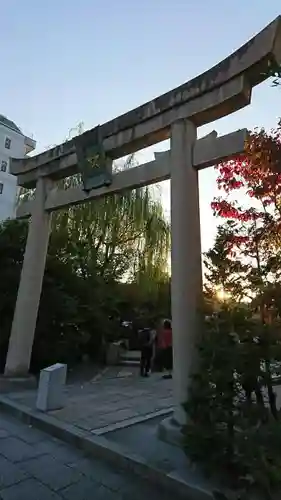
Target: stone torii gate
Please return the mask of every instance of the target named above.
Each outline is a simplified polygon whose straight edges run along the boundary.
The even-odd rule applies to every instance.
[[[198,310],[202,296],[202,279],[198,179],[198,171],[243,152],[247,132],[243,129],[218,138],[216,131],[197,141],[197,127],[227,115],[251,103],[251,89],[266,79],[270,71],[274,70],[281,62],[281,16],[234,53],[208,71],[177,88],[135,109],[35,157],[12,160],[10,170],[18,179],[18,185],[28,188],[36,188],[35,199],[21,204],[16,212],[18,218],[31,216],[28,236],[5,368],[5,375],[11,377],[27,376],[29,368],[48,245],[51,215],[53,211],[104,196],[171,178],[172,268],[172,303],[174,370],[174,387],[176,408],[173,423],[183,424],[181,405],[187,398],[190,375],[194,367],[196,356],[195,344],[200,326],[200,316]],[[155,161],[112,175],[112,160],[155,144],[171,137],[171,148],[169,152],[156,154]],[[96,170],[86,191],[79,187],[63,190],[57,190],[56,181],[79,172],[78,165],[94,154],[93,150],[105,153],[105,164]]]

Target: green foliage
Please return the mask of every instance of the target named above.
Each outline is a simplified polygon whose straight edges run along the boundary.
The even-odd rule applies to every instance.
[[[1,323],[0,346],[0,367],[4,365],[5,360],[9,334],[18,285],[21,267],[22,266],[24,250],[27,233],[27,225],[22,222],[14,221],[5,223],[0,225],[0,271],[1,275],[0,286],[0,313]]]
[[[104,279],[118,281],[122,280],[149,283],[161,281],[167,273],[168,260],[170,249],[170,225],[164,215],[161,202],[156,199],[149,188],[142,188],[132,191],[128,191],[121,194],[109,196],[56,213],[53,219],[53,227],[52,238],[56,240],[55,245],[59,250],[61,256],[67,255],[71,258],[73,267],[85,277],[97,274]],[[80,185],[80,177],[73,177],[64,183],[65,188]],[[122,166],[121,171],[136,165],[133,156],[129,158]]]
[[[205,287],[207,292],[215,295],[215,291],[222,290],[238,301],[247,296],[247,290],[245,286],[245,276],[247,276],[248,268],[247,264],[242,262],[240,256],[235,256],[231,255],[231,248],[233,236],[236,232],[235,222],[229,221],[223,225],[218,226],[216,237],[213,247],[204,255],[204,265],[206,270],[205,275]]]
[[[205,255],[206,279],[205,285],[207,297],[219,315],[213,317],[204,334],[200,345],[201,363],[199,374],[195,376],[190,399],[186,408],[191,418],[189,425],[185,428],[186,445],[194,460],[201,462],[212,473],[222,472],[230,484],[241,488],[241,498],[248,499],[251,491],[257,490],[259,499],[268,499],[280,497],[281,482],[280,455],[281,436],[280,429],[280,413],[276,404],[275,385],[280,384],[281,350],[281,275],[280,271],[281,257],[280,248],[281,207],[280,120],[276,129],[268,132],[263,129],[251,132],[245,148],[245,154],[218,166],[217,184],[223,195],[214,200],[211,205],[215,215],[224,219],[223,225],[219,225],[214,245]],[[280,84],[280,67],[274,66],[268,67],[268,75],[274,78],[274,85]],[[218,300],[218,289],[228,293],[227,300],[223,296]],[[234,196],[235,192],[243,197],[236,200]]]
[[[170,251],[170,224],[165,216],[161,202],[150,187],[143,187],[104,197],[54,213],[52,221],[52,235],[53,245],[61,259],[70,259],[74,269],[86,278],[96,274],[107,281],[131,281],[139,283],[141,287],[150,288],[168,279],[168,262]],[[67,189],[83,185],[81,175],[77,174],[58,183],[59,189]],[[125,161],[113,166],[114,173],[138,166],[134,155],[130,155]],[[70,140],[75,135],[80,135],[84,130],[83,123],[79,123],[77,127],[71,129],[66,141]],[[22,189],[18,200],[26,200],[34,197],[34,191]]]
[[[184,429],[185,446],[189,457],[203,466],[207,473],[217,476],[223,481],[225,487],[236,488],[238,498],[249,498],[250,493],[257,491],[262,499],[272,499],[281,486],[281,431],[279,413],[276,409],[275,399],[270,400],[274,376],[278,375],[281,360],[280,325],[263,326],[244,308],[229,309],[225,306],[207,322],[199,345],[200,359],[200,366],[193,379],[188,402],[185,406],[188,416],[188,423]]]
[[[87,345],[87,352],[96,358],[98,354],[101,333],[106,331],[107,327],[109,310],[101,314],[93,306],[93,299],[99,307],[101,302],[106,299],[100,287],[98,291],[94,281],[87,282],[74,272],[70,263],[56,258],[54,249],[51,244],[47,260],[37,324],[32,361],[32,370],[35,371],[59,359],[71,363],[79,361]],[[3,371],[6,354],[23,259],[28,226],[26,222],[8,221],[0,226],[0,270],[1,274],[0,297],[1,334],[0,337],[1,367]],[[90,343],[89,339],[94,329],[95,333],[95,342]],[[91,344],[92,350],[88,351]]]

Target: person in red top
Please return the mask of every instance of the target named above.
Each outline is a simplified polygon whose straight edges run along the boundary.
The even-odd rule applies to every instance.
[[[162,354],[162,367],[168,372],[162,378],[172,378],[173,357],[172,342],[172,328],[170,320],[164,320],[163,325],[159,332],[158,339],[158,346],[161,350]]]

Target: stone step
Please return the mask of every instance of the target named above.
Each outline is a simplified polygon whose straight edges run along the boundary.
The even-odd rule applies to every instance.
[[[122,360],[121,358],[120,365],[124,366],[128,366],[132,367],[139,366],[140,362],[140,360]]]
[[[126,352],[122,353],[121,358],[124,361],[138,361],[139,363],[141,356],[141,352],[139,351],[124,351]]]
[[[140,363],[141,353],[140,351],[133,350],[131,351],[126,351],[121,355],[121,359],[120,364],[123,366],[129,366],[134,367],[139,366]]]

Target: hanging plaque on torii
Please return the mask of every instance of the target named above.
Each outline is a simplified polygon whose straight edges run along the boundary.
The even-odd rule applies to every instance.
[[[82,177],[84,191],[88,192],[95,189],[105,186],[109,186],[112,182],[112,160],[105,152],[103,145],[103,140],[100,126],[98,125],[87,133],[75,137],[74,141],[76,150],[78,169]]]

